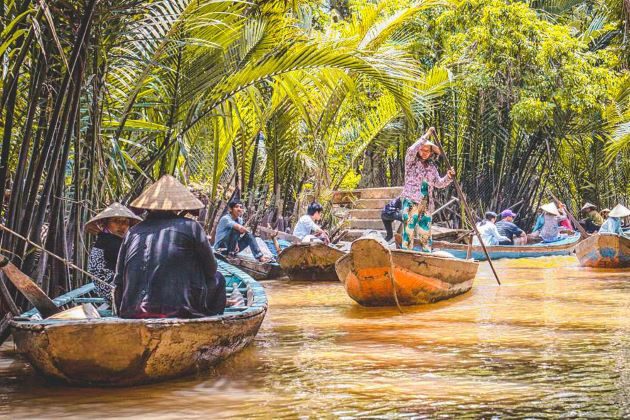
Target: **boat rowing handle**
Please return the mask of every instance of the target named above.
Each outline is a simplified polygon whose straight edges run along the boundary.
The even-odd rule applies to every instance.
[[[11,282],[41,314],[42,318],[46,318],[61,311],[36,283],[28,276],[19,270],[16,266],[12,264],[6,256],[0,255],[0,268],[2,271]]]

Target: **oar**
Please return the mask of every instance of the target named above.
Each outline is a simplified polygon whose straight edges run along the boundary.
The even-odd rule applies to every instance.
[[[36,283],[9,261],[9,259],[5,256],[0,255],[0,269],[13,284],[40,313],[43,319],[55,314],[61,311],[47,295],[40,289]]]
[[[484,243],[482,239],[479,231],[477,227],[471,211],[468,205],[462,189],[457,179],[453,176],[453,181],[457,192],[459,196],[469,222],[472,226],[476,235],[478,238],[485,255],[490,266],[492,270],[496,280],[499,285],[501,284],[499,277],[493,265],[492,261]],[[438,138],[437,134],[434,130],[433,135],[435,139],[436,143],[442,154],[448,167],[451,168],[451,165],[447,155]]]

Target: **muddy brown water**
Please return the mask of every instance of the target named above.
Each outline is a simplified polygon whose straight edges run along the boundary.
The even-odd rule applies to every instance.
[[[482,263],[472,292],[449,301],[423,307],[405,308],[402,315],[394,309],[362,308],[347,297],[340,283],[300,284],[281,281],[264,282],[271,306],[254,344],[213,370],[169,382],[126,389],[76,388],[51,383],[36,374],[16,353],[11,342],[0,347],[0,417],[21,418],[98,417],[203,418],[428,417],[462,418],[561,417],[630,418],[630,271],[605,271],[579,268],[575,256],[495,262],[504,284],[496,287],[487,263]]]

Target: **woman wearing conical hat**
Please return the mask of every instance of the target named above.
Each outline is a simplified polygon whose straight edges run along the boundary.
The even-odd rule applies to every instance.
[[[108,283],[112,283],[114,277],[119,250],[122,243],[122,239],[130,227],[142,220],[127,208],[119,203],[114,202],[87,222],[84,229],[89,233],[97,235],[96,240],[90,251],[88,262],[88,272]],[[108,287],[105,283],[95,282],[97,294],[111,303],[111,295],[112,287]]]
[[[603,218],[597,210],[597,206],[587,201],[581,209],[581,211],[585,217],[579,221],[580,223],[586,231],[588,233],[592,233],[597,232],[604,222]]]
[[[131,203],[131,207],[149,211],[146,219],[130,229],[123,242],[114,281],[116,286],[115,300],[119,315],[124,318],[161,318],[172,317],[189,318],[200,317],[222,313],[226,303],[225,280],[217,271],[217,264],[205,232],[198,222],[182,216],[182,212],[198,210],[205,206],[184,186],[172,176],[166,175],[150,186],[135,200]]]
[[[599,231],[600,234],[614,234],[622,236],[625,234],[622,228],[621,222],[621,218],[630,216],[630,210],[624,206],[618,203],[609,213],[608,217],[601,227]]]
[[[564,209],[564,205],[561,203],[559,204],[560,208],[559,208],[553,203],[548,203],[539,207],[543,212],[544,222],[540,232],[540,236],[543,242],[554,242],[566,238],[566,235],[560,233],[560,223],[567,219]]]

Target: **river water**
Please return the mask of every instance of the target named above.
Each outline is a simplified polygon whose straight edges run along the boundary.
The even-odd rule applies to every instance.
[[[340,283],[300,284],[277,281],[264,282],[271,306],[255,343],[212,371],[170,382],[127,389],[77,388],[47,383],[18,358],[10,342],[0,348],[0,417],[23,418],[95,417],[212,418],[417,417],[580,417],[630,418],[630,272],[580,269],[574,256],[549,258],[495,262],[504,284],[498,288],[486,263],[482,263],[473,290],[464,296],[429,306],[405,308],[403,315],[394,309],[362,308],[349,299]]]

